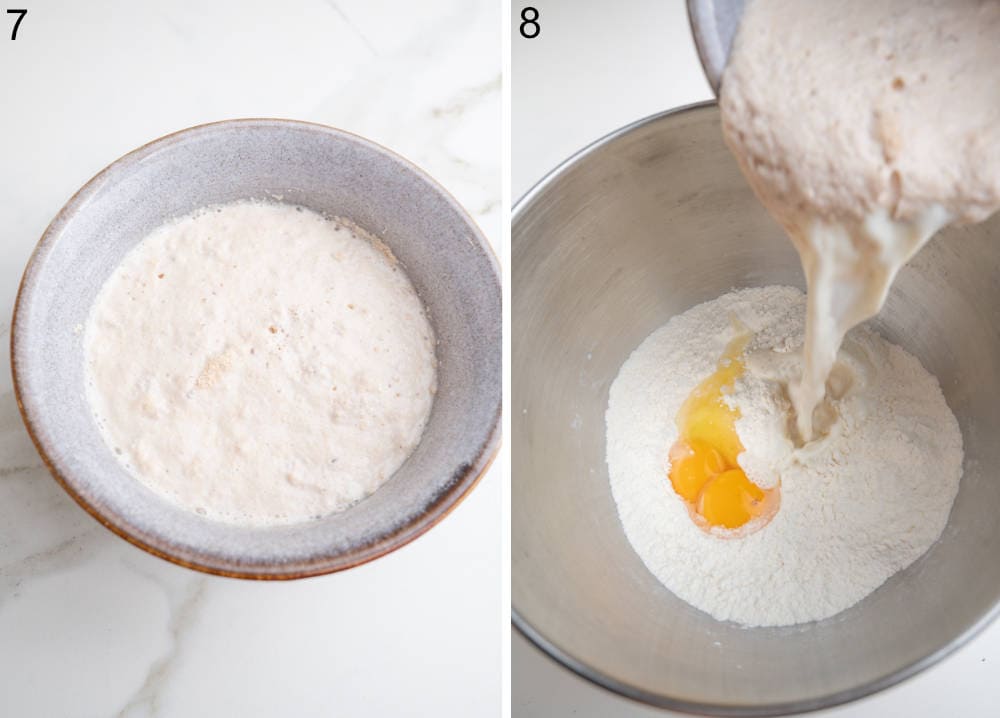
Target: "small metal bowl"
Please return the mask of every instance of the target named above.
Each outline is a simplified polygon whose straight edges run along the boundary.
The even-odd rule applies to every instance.
[[[474,486],[498,451],[501,402],[501,296],[496,259],[480,230],[451,196],[423,172],[390,151],[360,137],[325,126],[287,120],[247,119],[198,126],[161,138],[119,159],[87,183],[62,209],[45,232],[25,270],[14,311],[11,352],[16,396],[28,431],[53,475],[79,504],[115,533],[149,552],[182,565],[215,574],[254,579],[288,579],[334,572],[375,559],[413,540],[443,518]],[[251,198],[276,200],[301,205],[326,215],[346,217],[383,240],[401,261],[424,303],[437,336],[438,392],[421,442],[400,469],[375,493],[344,511],[310,522],[274,528],[247,528],[211,521],[167,502],[127,473],[100,435],[84,392],[83,326],[98,290],[126,253],[158,225],[203,206]]]
[[[718,96],[723,72],[727,63],[732,43],[744,10],[745,0],[687,0],[688,15],[697,51],[706,77],[716,96]]]
[[[928,667],[968,640],[997,614],[1000,597],[1000,479],[1000,313],[1000,215],[982,224],[948,229],[930,243],[899,273],[883,312],[869,325],[915,355],[937,379],[962,429],[965,449],[964,475],[944,533],[925,555],[850,609],[825,620],[791,627],[749,629],[716,620],[672,595],[645,567],[625,537],[610,489],[605,460],[605,415],[609,386],[627,357],[647,335],[677,314],[735,288],[779,284],[805,288],[800,263],[792,244],[755,198],[722,140],[717,106],[703,104],[648,118],[597,141],[557,168],[515,206],[512,222],[512,600],[515,624],[540,647],[580,675],[624,695],[657,706],[711,715],[754,716],[792,713],[834,705],[878,691]]]

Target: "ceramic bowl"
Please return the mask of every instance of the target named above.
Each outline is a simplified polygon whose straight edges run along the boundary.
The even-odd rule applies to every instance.
[[[632,698],[701,715],[754,716],[793,713],[841,703],[889,686],[934,663],[980,630],[1000,609],[1000,484],[996,474],[1000,458],[1000,214],[980,225],[950,228],[929,243],[898,275],[884,309],[870,326],[915,355],[938,380],[962,430],[965,452],[964,475],[944,533],[926,554],[853,607],[825,620],[790,627],[750,629],[716,620],[674,596],[646,568],[627,540],[611,493],[605,459],[605,413],[610,385],[629,354],[652,332],[675,315],[736,288],[778,284],[805,287],[800,262],[790,241],[757,201],[723,142],[717,106],[703,105],[665,113],[619,130],[580,152],[547,177],[515,207],[512,225],[512,600],[516,624],[541,647],[581,675]]]
[[[383,555],[411,541],[439,521],[472,489],[497,452],[501,403],[501,296],[496,259],[480,230],[451,196],[417,167],[366,139],[328,127],[295,121],[249,119],[202,125],[161,138],[119,159],[86,184],[57,215],[41,239],[26,268],[15,307],[12,332],[12,362],[16,394],[26,426],[53,475],[79,504],[118,535],[154,554],[188,567],[213,573],[244,578],[295,578],[345,569]],[[102,439],[85,396],[82,331],[96,294],[126,253],[158,225],[203,206],[253,198],[295,203],[329,216],[345,217],[383,240],[402,263],[425,305],[437,337],[438,391],[422,441],[398,471],[372,495],[343,511],[311,522],[281,527],[247,528],[211,521],[167,502],[128,474]]]

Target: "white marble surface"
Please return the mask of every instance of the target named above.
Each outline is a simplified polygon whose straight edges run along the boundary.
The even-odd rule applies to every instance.
[[[512,191],[516,199],[567,156],[610,131],[642,117],[672,107],[711,98],[711,92],[701,72],[689,32],[683,0],[624,0],[614,3],[585,0],[537,0],[530,3],[540,10],[542,34],[532,41],[517,36],[520,9],[529,3],[512,2]],[[1000,621],[945,661],[899,686],[852,705],[814,714],[819,718],[880,718],[884,716],[994,716],[1000,703],[1000,683],[996,679],[1000,655]],[[512,641],[512,713],[519,718],[609,718],[650,718],[672,714],[640,706],[596,687],[560,667],[517,634]]]
[[[6,350],[0,370],[0,717],[285,716],[495,716],[500,702],[501,570],[501,466],[495,467],[461,506],[428,534],[390,556],[341,574],[289,583],[254,583],[203,576],[145,554],[112,535],[75,505],[43,469],[21,424],[12,394]],[[17,282],[36,240],[63,202],[101,167],[149,139],[193,124],[240,116],[288,117],[327,123],[371,137],[421,165],[452,191],[496,243],[500,239],[500,8],[496,0],[381,0],[238,0],[149,2],[98,0],[86,3],[24,0],[15,6],[29,8],[16,42],[9,41],[8,16],[0,12],[0,210],[3,250],[0,260],[0,330],[6,343]]]

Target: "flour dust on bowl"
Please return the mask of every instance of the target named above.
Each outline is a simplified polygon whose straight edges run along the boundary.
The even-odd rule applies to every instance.
[[[496,260],[479,230],[454,199],[417,168],[376,144],[332,128],[287,120],[235,120],[197,127],[157,140],[117,161],[79,190],[48,228],[25,271],[13,320],[12,353],[15,386],[25,424],[54,476],[83,507],[120,536],[153,553],[198,570],[246,578],[293,578],[336,571],[379,557],[420,535],[447,514],[472,488],[497,452],[500,403],[500,292]]]
[[[1000,220],[945,230],[902,269],[882,312],[865,326],[911,355],[939,382],[944,401],[958,422],[965,456],[958,490],[941,537],[928,551],[853,606],[822,620],[787,626],[749,628],[710,616],[672,594],[641,561],[624,532],[608,478],[604,419],[612,383],[631,353],[656,330],[693,307],[739,289],[783,286],[801,302],[804,280],[796,250],[755,198],[722,140],[717,107],[704,104],[659,115],[618,131],[580,152],[539,184],[515,208],[512,231],[512,443],[512,601],[516,625],[547,652],[581,675],[612,690],[653,705],[715,715],[773,715],[831,706],[880,690],[935,662],[973,635],[994,616],[1000,593],[1000,567],[991,558],[1000,547],[1000,528],[992,518],[1000,505],[1000,484],[994,477],[1000,450],[992,438],[1000,427],[1000,330],[994,313],[1000,294],[993,278],[1000,269]],[[663,491],[673,491],[664,471]]]

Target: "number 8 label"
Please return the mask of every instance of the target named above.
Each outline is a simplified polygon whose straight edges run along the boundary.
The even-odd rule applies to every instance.
[[[535,8],[530,6],[523,9],[520,16],[522,21],[520,28],[520,34],[527,39],[532,39],[536,37],[540,34],[540,26],[538,22],[539,16],[539,11]]]

